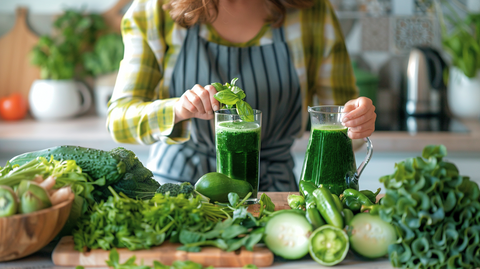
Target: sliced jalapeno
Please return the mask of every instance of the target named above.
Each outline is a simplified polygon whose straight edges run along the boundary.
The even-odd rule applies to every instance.
[[[345,231],[341,229],[331,225],[324,225],[313,232],[309,239],[309,252],[312,258],[317,262],[322,265],[327,266],[332,266],[339,263],[344,260],[347,254],[350,245],[348,236]]]

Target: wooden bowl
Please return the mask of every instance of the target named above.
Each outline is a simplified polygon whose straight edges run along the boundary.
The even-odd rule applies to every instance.
[[[73,201],[75,195],[71,195],[68,200],[49,208],[26,214],[18,214],[8,217],[0,217],[0,262],[21,258],[31,254],[41,249],[54,239],[64,226],[69,215]]]

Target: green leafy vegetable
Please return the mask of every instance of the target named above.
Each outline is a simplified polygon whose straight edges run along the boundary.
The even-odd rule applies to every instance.
[[[217,92],[214,96],[219,102],[227,105],[223,108],[232,108],[235,106],[238,114],[242,120],[249,122],[254,122],[254,113],[252,107],[248,103],[242,100],[246,97],[244,90],[235,85],[239,78],[233,78],[231,82],[223,84],[216,82],[210,84],[214,86]]]
[[[231,211],[224,207],[202,202],[201,196],[186,198],[183,194],[173,197],[167,195],[157,194],[150,200],[138,200],[130,198],[121,193],[117,194],[111,186],[107,188],[114,194],[106,200],[94,205],[79,221],[77,227],[73,234],[76,249],[82,251],[101,248],[107,250],[116,247],[125,247],[131,250],[146,249],[163,243],[166,238],[177,235],[185,226],[201,231],[209,229],[216,223],[228,217]]]
[[[389,246],[389,257],[393,267],[408,268],[480,268],[480,191],[478,185],[466,176],[461,176],[455,164],[442,160],[447,153],[445,146],[441,145],[431,145],[424,148],[421,157],[409,158],[396,164],[394,173],[380,178],[386,189],[385,197],[380,201],[379,215],[383,220],[392,224],[395,228],[399,239],[396,243]]]

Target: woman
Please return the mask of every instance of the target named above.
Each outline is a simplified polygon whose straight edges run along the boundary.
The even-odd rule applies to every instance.
[[[367,137],[373,132],[376,115],[371,100],[363,97],[355,99],[358,94],[341,30],[328,0],[171,0],[168,4],[158,0],[135,0],[125,15],[122,24],[125,51],[114,92],[109,104],[108,129],[115,141],[122,143],[153,144],[147,165],[160,182],[194,182],[205,173],[215,171],[215,148],[213,124],[214,111],[219,110],[219,102],[212,96],[217,92],[211,83],[216,82],[225,83],[236,77],[240,78],[236,84],[246,92],[246,101],[254,108],[262,111],[262,130],[260,176],[260,191],[290,191],[298,189],[293,172],[294,163],[290,151],[295,138],[303,134],[308,119],[307,106],[314,104],[314,98],[321,104],[345,104],[347,112],[344,123],[349,129],[349,137],[353,139]]]

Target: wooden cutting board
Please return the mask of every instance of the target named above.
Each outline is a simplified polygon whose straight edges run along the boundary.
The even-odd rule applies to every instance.
[[[146,265],[153,265],[153,261],[159,261],[170,266],[174,260],[190,260],[202,264],[203,266],[226,267],[242,267],[248,264],[253,264],[259,267],[266,267],[272,265],[274,257],[273,253],[267,248],[259,245],[255,246],[254,251],[248,251],[245,249],[233,252],[227,252],[214,247],[203,247],[201,252],[188,252],[176,250],[181,245],[167,242],[159,246],[146,250],[129,251],[128,249],[118,249],[121,264],[135,254],[138,264],[142,261]],[[87,267],[106,267],[105,261],[108,260],[109,251],[101,250],[93,250],[85,253],[79,252],[74,249],[73,237],[70,236],[62,238],[55,248],[52,254],[53,263],[57,266],[74,266],[81,265]],[[287,196],[292,193],[297,194],[299,192],[267,192],[267,194],[275,205],[275,210],[288,209],[290,208],[287,203]],[[259,209],[259,205],[251,205],[248,210],[255,215]]]
[[[29,59],[28,55],[33,46],[37,44],[39,37],[31,31],[27,23],[27,8],[18,8],[16,11],[16,21],[14,27],[6,34],[0,38],[0,97],[3,97],[15,92],[22,93],[24,97],[28,99],[28,94],[33,81],[40,78],[40,69],[31,65]]]

